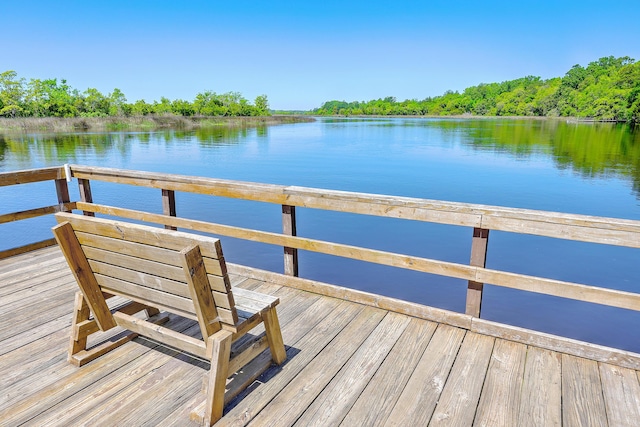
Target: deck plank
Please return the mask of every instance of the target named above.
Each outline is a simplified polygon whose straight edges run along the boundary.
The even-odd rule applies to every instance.
[[[331,299],[322,299],[315,303],[311,309],[306,311],[301,318],[302,322],[297,322],[296,336],[283,332],[283,338],[287,348],[288,359],[282,367],[267,371],[256,388],[239,396],[239,400],[218,423],[222,426],[243,426],[251,421],[304,369],[313,361],[316,357],[349,323],[353,319],[359,316],[363,307],[346,303]],[[310,315],[311,310],[317,311],[315,315]],[[321,318],[316,318],[319,313]],[[305,325],[309,326],[308,330]]]
[[[15,291],[5,295],[0,300],[0,308],[3,312],[12,310],[14,307],[23,308],[25,301],[33,302],[46,300],[51,298],[51,295],[63,288],[65,283],[71,283],[69,280],[69,273],[68,269],[62,269],[53,273],[37,277],[38,282],[37,286],[24,287],[18,284]]]
[[[474,426],[517,426],[521,398],[520,393],[522,385],[527,346],[497,338],[494,348],[474,421]]]
[[[317,426],[338,425],[344,418],[368,383],[396,343],[409,323],[409,317],[393,313],[388,313],[351,358],[324,389],[296,422],[294,426]]]
[[[436,323],[413,318],[396,344],[340,425],[346,427],[357,425],[365,425],[369,426],[382,425],[387,419],[406,384],[423,354],[437,327]]]
[[[118,348],[109,353],[107,357],[101,358],[99,363],[89,363],[81,369],[67,363],[62,366],[57,365],[47,372],[46,381],[30,381],[26,384],[21,383],[21,387],[14,387],[15,395],[19,398],[10,400],[7,405],[2,405],[0,412],[0,419],[15,425],[21,424],[38,415],[47,407],[53,406],[65,399],[69,398],[81,390],[101,380],[110,373],[120,368],[152,349],[145,346],[127,345]],[[179,329],[186,321],[182,319],[169,326]],[[61,388],[59,382],[65,383],[65,387]],[[66,348],[57,350],[66,353]]]
[[[82,425],[81,420],[94,417],[99,413],[111,416],[111,412],[123,406],[126,401],[125,396],[135,402],[136,396],[135,389],[149,389],[154,382],[150,379],[152,374],[174,359],[184,360],[188,359],[204,366],[204,362],[193,359],[173,349],[168,348],[143,338],[137,338],[134,342],[128,343],[123,346],[132,350],[149,349],[137,357],[105,374],[98,382],[77,386],[72,396],[57,403],[49,409],[40,413],[29,422],[35,425]],[[195,321],[182,321],[178,327],[184,332],[194,334],[200,331]],[[103,355],[99,360],[109,363],[114,356],[113,352]],[[85,366],[100,364],[95,361]],[[177,325],[177,320],[174,316],[173,323]],[[93,421],[100,421],[98,416]],[[75,369],[80,371],[85,367]]]
[[[601,381],[597,362],[564,354],[562,358],[562,391],[563,413],[563,425],[571,426],[575,425],[594,426],[601,426],[605,427],[608,425]]]
[[[288,358],[283,366],[272,366],[247,389],[230,402],[219,425],[304,425],[313,424],[350,426],[391,424],[420,425],[577,425],[636,425],[640,415],[640,371],[539,348],[535,341],[521,344],[423,320],[287,287],[285,281],[274,283],[232,275],[232,285],[276,295],[281,299],[278,311]],[[188,414],[203,401],[202,380],[209,363],[139,338],[80,368],[67,364],[66,356],[73,295],[77,286],[57,246],[0,260],[0,425],[113,425],[114,421],[122,425],[196,426]],[[236,383],[256,379],[258,371],[272,363],[267,350],[237,374],[229,384],[231,397]],[[171,325],[199,334],[197,323],[172,316]],[[251,334],[262,338],[264,328],[258,327]]]
[[[10,301],[7,297],[15,292],[39,289],[41,283],[48,282],[63,277],[69,277],[70,271],[66,263],[54,259],[52,263],[49,267],[40,267],[34,270],[33,268],[22,274],[11,274],[6,277],[0,279],[0,304],[4,304]]]
[[[282,390],[327,344],[336,335],[341,331],[352,318],[360,312],[362,308],[332,299],[323,298],[314,301],[312,305],[304,310],[293,322],[281,323],[284,341],[286,346],[288,359],[283,365],[270,368],[259,378],[253,386],[243,392],[226,408],[227,412],[217,424],[222,425],[244,425],[248,422]],[[189,415],[191,407],[187,405],[169,416],[166,421],[168,425],[182,426]],[[264,360],[254,360],[246,368],[251,371],[251,365],[261,365]],[[256,359],[269,359],[268,354],[263,354]]]
[[[252,421],[257,425],[271,425],[288,426],[293,425],[298,418],[357,350],[365,339],[377,326],[385,315],[384,311],[377,309],[366,307],[301,371]]]
[[[609,425],[613,426],[630,427],[637,426],[640,422],[640,383],[636,372],[630,369],[618,367],[608,364],[600,363],[599,366],[600,375],[603,387],[603,393]]]
[[[56,262],[64,261],[60,256],[59,246],[55,245],[53,246],[44,248],[6,258],[0,259],[0,281],[4,273],[8,271],[10,272],[14,271],[18,268],[29,266],[33,267],[34,261],[38,263],[38,265],[43,265],[48,261],[52,259]]]
[[[473,422],[494,345],[495,339],[475,333],[467,332],[448,379],[430,422],[428,426],[471,426]]]
[[[92,384],[79,391],[72,397],[60,403],[50,410],[31,420],[35,425],[99,425],[104,419],[115,425],[141,425],[142,421],[147,423],[155,419],[154,425],[166,417],[166,411],[179,406],[193,395],[200,392],[205,372],[208,367],[206,362],[169,348],[165,348],[143,338],[138,338],[131,345],[152,346],[153,350],[148,352],[102,378],[99,385]],[[191,327],[183,332],[192,335],[199,333],[199,328],[195,322],[191,322]],[[163,403],[163,411],[158,411],[153,409],[161,399]],[[138,416],[137,422],[132,420]]]
[[[274,296],[280,298],[281,303],[277,311],[280,322],[280,324],[288,323],[299,316],[316,302],[319,297],[315,295],[306,295],[289,288],[283,288],[277,285],[267,284],[260,282],[260,284],[253,286],[252,290]],[[264,337],[266,341],[266,334],[264,324],[260,323],[249,333],[237,340],[231,354],[233,358],[237,354],[245,349],[254,341],[256,336]],[[267,359],[268,352],[259,358],[262,361]],[[287,307],[281,304],[284,300],[288,302]],[[249,374],[248,370],[243,370],[244,374]],[[261,369],[255,365],[257,370]],[[249,282],[248,285],[254,285]]]
[[[21,283],[23,284],[29,281],[32,281],[41,275],[49,273],[54,270],[62,269],[67,265],[65,261],[52,253],[45,261],[40,259],[34,260],[32,259],[19,262],[14,262],[5,266],[0,269],[0,283],[2,283],[1,289],[10,284]],[[38,269],[34,269],[34,262],[37,262]]]
[[[56,424],[61,425],[85,425],[89,426],[106,425],[142,425],[147,419],[153,420],[155,416],[162,415],[148,407],[150,403],[158,407],[158,402],[170,406],[179,404],[175,399],[164,401],[168,387],[173,387],[186,398],[201,389],[206,363],[176,350],[161,346],[145,339],[139,339],[130,346],[152,347],[153,349],[110,373],[101,380],[107,386],[95,387],[90,385],[78,391],[68,406],[64,401],[66,409],[49,412],[31,421],[38,425]],[[195,322],[190,322],[191,326],[184,333],[197,333],[199,329]],[[61,412],[65,418],[58,417]],[[50,417],[57,414],[58,419]],[[102,404],[96,405],[96,401]]]
[[[287,338],[296,339],[307,331],[323,317],[315,308],[318,296],[311,295],[288,288],[281,288],[277,285],[263,284],[255,289],[261,291],[271,291],[276,290],[274,294],[284,301],[288,302],[287,306],[278,306],[278,314],[284,339],[285,330]],[[228,385],[224,402],[228,402],[240,393],[248,385],[252,383],[274,363],[270,350],[265,350],[238,371],[233,377],[233,382]],[[261,340],[267,341],[264,325],[260,325],[249,333],[253,335],[260,331],[259,336]],[[296,320],[305,315],[309,323],[301,329]],[[238,353],[232,347],[232,355]],[[241,339],[237,343],[241,348]]]
[[[1,307],[0,318],[0,332],[10,328],[14,330],[18,323],[17,319],[29,321],[35,320],[34,315],[45,316],[46,319],[51,317],[49,308],[55,307],[57,302],[65,302],[69,300],[69,294],[75,294],[76,290],[68,277],[63,276],[54,280],[53,283],[42,283],[43,291],[39,293],[27,290],[16,292],[8,296],[8,303]],[[28,310],[29,316],[22,314],[25,310]],[[38,324],[46,322],[46,320],[38,320]]]
[[[521,399],[518,425],[523,427],[558,426],[562,426],[561,405],[561,358],[560,354],[546,350],[529,347],[527,353]]]
[[[465,334],[465,330],[451,326],[440,324],[435,332],[424,353],[386,422],[386,426],[397,426],[416,425],[427,426],[440,397]]]
[[[69,327],[71,323],[71,314],[68,312],[59,317],[51,319],[40,327],[29,329],[7,338],[0,340],[0,370],[3,365],[9,369],[10,362],[3,362],[3,357],[12,357],[19,360],[28,357],[32,354],[28,352],[24,353],[19,350],[24,347],[32,344],[39,347],[47,346],[52,338],[56,338],[60,331]],[[66,330],[63,336],[68,337],[70,331]],[[53,347],[47,347],[49,350]]]
[[[55,340],[48,340],[48,346],[43,350],[31,346],[17,358],[0,358],[0,378],[2,378],[2,386],[7,389],[23,381],[27,378],[49,370],[54,365],[59,364],[61,365],[66,364],[66,353],[58,351],[51,351],[52,348],[66,348],[68,341],[68,330],[63,330],[64,334],[58,334]]]
[[[22,332],[32,330],[47,322],[51,319],[60,317],[67,313],[71,313],[73,302],[73,296],[76,290],[69,286],[68,289],[63,286],[69,283],[61,283],[61,289],[52,295],[51,299],[40,302],[27,303],[22,307],[17,307],[12,310],[0,314],[0,341],[3,341]]]

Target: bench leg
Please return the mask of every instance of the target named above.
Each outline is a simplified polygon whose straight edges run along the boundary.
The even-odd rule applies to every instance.
[[[79,367],[87,363],[104,354],[112,349],[129,341],[137,336],[133,334],[122,333],[112,338],[111,340],[87,350],[87,337],[92,334],[100,330],[95,320],[90,321],[90,309],[86,301],[82,292],[76,292],[71,330],[70,344],[67,359],[69,363]]]
[[[81,291],[77,292],[75,298],[73,319],[72,319],[70,343],[67,362],[79,367],[91,361],[113,349],[135,338],[138,335],[130,333],[123,332],[113,337],[108,340],[87,350],[87,337],[92,334],[100,330],[95,320],[89,320],[90,316],[90,309]]]
[[[224,406],[224,397],[229,364],[231,346],[232,342],[232,333],[228,331],[222,330],[209,337],[207,344],[208,351],[211,351],[211,368],[209,374],[208,384],[206,393],[205,408],[203,423],[207,427],[212,425],[222,417]]]
[[[81,366],[122,345],[136,338],[137,334],[128,331],[124,331],[87,350],[87,337],[92,334],[99,331],[99,327],[94,320],[90,320],[90,309],[81,291],[77,292],[75,298],[74,309],[72,321],[70,342],[67,361],[76,366]],[[157,324],[162,324],[169,320],[169,316],[157,316],[161,312],[156,308],[146,306],[131,302],[130,306],[123,307],[122,310],[127,313],[135,313],[145,309],[149,317],[156,316],[148,321]]]
[[[265,330],[273,361],[280,366],[287,358],[277,314],[275,306],[263,312],[263,317]]]
[[[76,333],[77,329],[77,325],[85,321],[89,320],[90,310],[81,292],[76,292],[75,296],[74,307],[71,329],[70,343],[68,353],[68,361],[72,362],[74,355],[86,349],[87,339],[87,335],[80,335]]]

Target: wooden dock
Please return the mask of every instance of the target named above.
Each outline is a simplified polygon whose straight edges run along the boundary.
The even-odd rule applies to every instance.
[[[0,187],[50,181],[59,203],[0,215],[0,225],[63,212],[102,215],[278,246],[284,250],[284,275],[226,262],[234,286],[276,296],[281,300],[278,310],[288,360],[280,367],[272,366],[269,353],[262,353],[228,379],[224,415],[217,425],[332,426],[406,425],[495,426],[640,426],[640,354],[489,321],[481,315],[485,284],[640,312],[640,293],[491,269],[486,266],[489,236],[493,231],[640,249],[640,221],[411,198],[74,165],[59,167],[0,173]],[[86,426],[195,425],[189,415],[203,404],[203,375],[210,363],[140,337],[79,368],[67,363],[71,317],[77,285],[53,238],[0,252],[0,427],[23,425]],[[463,264],[309,238],[297,235],[296,208],[315,209],[469,228],[471,262]],[[464,313],[453,312],[298,277],[298,251],[302,250],[464,280],[468,283]],[[214,212],[206,221],[182,218],[176,204],[176,192],[268,203],[282,215],[282,234],[216,223]],[[161,196],[162,214],[94,203],[91,183],[96,181],[115,186],[141,186]],[[166,326],[197,338],[201,329],[195,321],[172,316]],[[68,184],[77,179],[79,200],[72,202]],[[239,338],[235,351],[249,346]],[[261,325],[251,333],[262,335]]]
[[[280,298],[279,314],[288,360],[282,367],[271,367],[245,391],[226,404],[225,415],[217,425],[342,426],[396,425],[505,426],[637,426],[640,421],[640,371],[611,364],[480,333],[464,328],[309,292],[235,274],[232,285],[275,295]],[[0,259],[0,426],[141,425],[183,426],[196,424],[188,419],[191,410],[202,402],[202,379],[207,363],[140,337],[79,369],[66,361],[71,315],[76,284],[57,246]],[[173,327],[196,335],[200,333],[195,321],[172,317]],[[254,366],[250,363],[237,376],[250,376]],[[268,354],[251,363],[268,363]]]

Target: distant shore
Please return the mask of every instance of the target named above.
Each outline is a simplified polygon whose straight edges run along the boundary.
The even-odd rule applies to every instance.
[[[506,119],[519,120],[558,121],[588,123],[627,123],[626,121],[616,120],[602,120],[591,118],[582,117],[536,116],[497,116],[479,115],[463,114],[461,115],[319,115],[311,117],[334,118],[353,118],[357,119],[376,118],[417,118],[440,119],[467,119],[490,120],[502,120]]]
[[[444,116],[428,115],[318,115],[286,115],[229,117],[221,116],[193,116],[189,117],[172,115],[153,115],[126,117],[81,117],[63,118],[51,117],[35,118],[31,117],[21,118],[0,118],[0,133],[65,132],[149,131],[169,129],[192,130],[201,128],[224,127],[235,128],[280,125],[284,124],[313,122],[318,118],[341,119],[422,118],[452,120],[460,119],[497,120],[503,119],[564,121],[574,123],[609,123],[617,121],[601,120],[589,118],[565,117],[511,116],[448,115]]]
[[[200,116],[188,117],[172,115],[149,115],[145,116],[125,117],[91,117],[85,118],[81,117],[63,118],[50,117],[36,118],[31,117],[21,118],[0,118],[0,132],[69,132],[88,131],[92,132],[101,131],[151,131],[159,129],[175,129],[188,130],[211,127],[250,127],[309,122],[314,122],[314,118],[306,116],[287,115],[237,117],[222,117]]]

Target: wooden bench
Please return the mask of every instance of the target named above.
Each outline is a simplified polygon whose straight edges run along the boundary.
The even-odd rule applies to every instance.
[[[212,425],[222,416],[226,381],[228,377],[269,347],[272,359],[277,365],[284,362],[286,355],[275,307],[279,302],[278,298],[238,288],[231,288],[219,239],[175,231],[67,213],[59,213],[55,215],[59,224],[53,228],[54,235],[76,279],[81,291],[77,293],[72,323],[69,361],[80,366],[127,342],[138,334],[211,361],[202,420],[205,425]],[[161,326],[168,318],[164,311],[195,320],[200,326],[201,337],[195,338]],[[252,345],[230,360],[232,342],[263,322],[267,338],[257,345]],[[87,348],[87,337],[97,332],[109,330],[118,326],[134,333]],[[128,302],[116,308],[109,308],[107,300],[114,297]],[[133,315],[146,310],[146,319]]]

